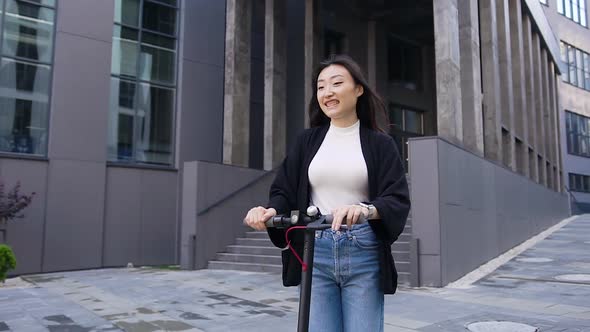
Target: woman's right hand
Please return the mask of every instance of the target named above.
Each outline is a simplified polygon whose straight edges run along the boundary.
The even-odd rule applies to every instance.
[[[266,230],[265,222],[277,214],[276,209],[272,208],[267,209],[261,206],[251,208],[244,219],[244,224],[256,230],[262,231]]]

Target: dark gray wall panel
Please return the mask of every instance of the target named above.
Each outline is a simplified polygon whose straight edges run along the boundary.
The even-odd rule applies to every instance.
[[[178,176],[176,172],[167,172],[151,170],[141,170],[141,223],[140,228],[141,240],[140,244],[141,256],[140,255],[141,264],[146,265],[175,264],[177,219],[177,196]]]
[[[205,268],[209,260],[213,259],[216,253],[224,250],[226,246],[234,242],[235,238],[245,233],[248,229],[241,222],[247,211],[252,207],[266,204],[268,196],[268,190],[274,177],[270,174],[264,171],[232,166],[202,162],[186,162],[183,169],[185,176],[183,181],[182,222],[180,263],[183,269]],[[206,212],[204,210],[256,179],[260,179],[255,184],[225,200],[222,204],[213,207]],[[192,235],[197,236],[193,247]]]
[[[57,29],[61,32],[65,32],[94,39],[111,42],[112,37],[114,14],[114,0],[103,0],[99,1],[93,0],[60,0],[58,6],[58,16]]]
[[[46,227],[43,271],[50,271],[92,268],[101,266],[102,254],[103,220],[105,181],[105,163],[100,163],[77,161],[52,160],[49,167],[48,177]]]
[[[220,67],[224,67],[225,51],[225,21],[226,17],[225,8],[225,1],[196,0],[183,1],[184,9],[184,23],[183,34],[184,50],[182,56],[185,59],[205,64],[213,65]]]
[[[543,187],[501,166],[481,158],[439,138],[423,138],[410,141],[410,169],[412,188],[411,196],[413,205],[412,216],[413,236],[418,238],[420,243],[420,270],[421,282],[423,286],[443,286],[461,277],[484,263],[553,225],[568,215],[566,196]],[[432,198],[437,192],[439,199]],[[439,214],[431,212],[438,210]]]
[[[12,159],[0,159],[0,177],[6,186],[5,190],[11,189],[16,182],[20,180],[21,186],[21,194],[28,194],[35,192],[32,203],[27,208],[22,211],[24,218],[18,219],[8,224],[7,229],[7,242],[12,248],[15,253],[17,260],[17,268],[11,274],[19,274],[39,272],[41,269],[41,263],[43,248],[43,234],[45,218],[46,185],[47,169],[47,162],[43,161],[35,161]]]
[[[180,156],[180,162],[198,160],[217,162],[222,162],[223,124],[223,86],[224,72],[223,68],[184,60],[183,66],[181,107],[180,112],[180,142],[179,146]]]
[[[104,253],[103,266],[123,266],[130,262],[138,265],[140,261],[140,233],[141,211],[141,170],[127,168],[107,167],[107,174],[105,217]]]
[[[49,158],[94,161],[104,161],[106,157],[107,124],[108,120],[111,44],[106,42],[80,37],[65,33],[58,33],[56,39],[52,108],[51,112],[50,131]]]

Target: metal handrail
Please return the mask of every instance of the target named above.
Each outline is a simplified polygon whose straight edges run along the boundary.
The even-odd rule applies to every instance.
[[[212,209],[222,204],[236,195],[267,177],[268,176],[275,173],[275,170],[271,170],[259,176],[253,180],[249,182],[243,186],[221,198],[210,205],[208,207],[204,208],[197,213],[197,216],[201,216],[208,212]]]

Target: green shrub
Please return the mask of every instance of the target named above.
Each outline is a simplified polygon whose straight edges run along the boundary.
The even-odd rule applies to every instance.
[[[14,254],[12,250],[9,246],[4,244],[0,244],[0,282],[4,282],[7,276],[7,272],[11,270],[16,268],[16,259]]]

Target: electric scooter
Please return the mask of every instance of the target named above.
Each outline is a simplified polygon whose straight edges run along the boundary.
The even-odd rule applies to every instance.
[[[333,220],[333,215],[321,215],[317,207],[311,206],[307,208],[307,213],[303,214],[298,211],[292,211],[290,216],[276,216],[270,219],[266,223],[266,227],[272,227],[280,229],[287,229],[292,227],[300,221],[305,225],[301,227],[304,231],[304,243],[303,262],[307,269],[302,269],[302,273],[300,295],[298,317],[298,332],[307,332],[309,325],[309,318],[312,280],[313,262],[315,239],[315,231],[331,228],[331,224]]]

